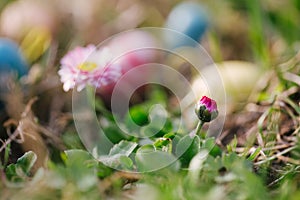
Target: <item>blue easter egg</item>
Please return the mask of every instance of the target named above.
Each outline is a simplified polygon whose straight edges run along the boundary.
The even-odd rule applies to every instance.
[[[0,38],[0,75],[11,74],[17,74],[19,78],[20,77],[28,73],[28,66],[22,54],[18,45],[14,42],[6,38]]]
[[[174,47],[185,46],[195,46],[195,42],[200,40],[207,28],[208,24],[208,19],[206,13],[204,9],[200,4],[193,2],[185,2],[176,6],[170,13],[166,21],[165,27],[179,32],[184,34],[194,40],[194,41],[188,39],[184,37],[173,34],[170,35],[169,33],[164,37],[170,45]]]

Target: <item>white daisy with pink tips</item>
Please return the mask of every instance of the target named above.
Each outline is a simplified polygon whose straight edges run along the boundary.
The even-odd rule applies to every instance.
[[[121,68],[116,65],[110,63],[113,57],[110,53],[108,48],[103,48],[98,50],[94,45],[89,45],[86,47],[77,47],[66,54],[61,60],[61,68],[58,72],[61,78],[61,82],[64,84],[63,88],[66,92],[76,87],[79,92],[87,86],[85,85],[90,85],[98,88],[117,81],[121,74]]]

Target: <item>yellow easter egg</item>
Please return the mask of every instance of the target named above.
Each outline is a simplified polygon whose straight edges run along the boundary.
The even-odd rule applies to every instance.
[[[254,88],[261,75],[262,71],[263,70],[254,64],[249,62],[239,61],[226,61],[218,65],[217,63],[217,65],[224,83],[225,90],[227,95],[236,101],[245,101],[248,97]]]
[[[253,90],[261,76],[262,71],[259,67],[252,63],[243,61],[224,61],[213,66],[209,66],[205,69],[208,70],[212,67],[218,66],[217,67],[220,75],[223,82],[223,86],[225,90],[226,96],[226,102],[230,105],[240,105],[246,102],[249,96]],[[194,80],[192,84],[192,88],[194,92],[197,96],[199,98],[204,95],[210,95],[216,91],[209,91],[209,88],[217,88],[219,83],[214,83],[217,85],[211,85],[209,86],[205,85],[205,81],[203,77],[198,76]],[[218,95],[217,93],[213,95]]]
[[[26,34],[21,44],[21,47],[23,51],[25,56],[29,62],[32,62],[39,58],[49,47],[51,42],[51,35],[47,29],[43,28],[34,28]]]

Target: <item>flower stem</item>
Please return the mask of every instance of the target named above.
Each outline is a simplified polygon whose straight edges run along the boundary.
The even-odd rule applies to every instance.
[[[199,135],[201,139],[204,139],[205,137],[206,136],[202,134],[201,136],[200,132],[205,122],[201,120],[200,120],[198,124],[197,123],[196,131],[196,135]]]

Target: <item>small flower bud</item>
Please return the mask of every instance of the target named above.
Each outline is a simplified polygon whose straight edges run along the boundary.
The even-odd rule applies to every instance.
[[[200,100],[195,106],[195,111],[199,119],[203,122],[209,122],[216,118],[218,115],[218,113],[216,101],[205,96],[203,96]]]

